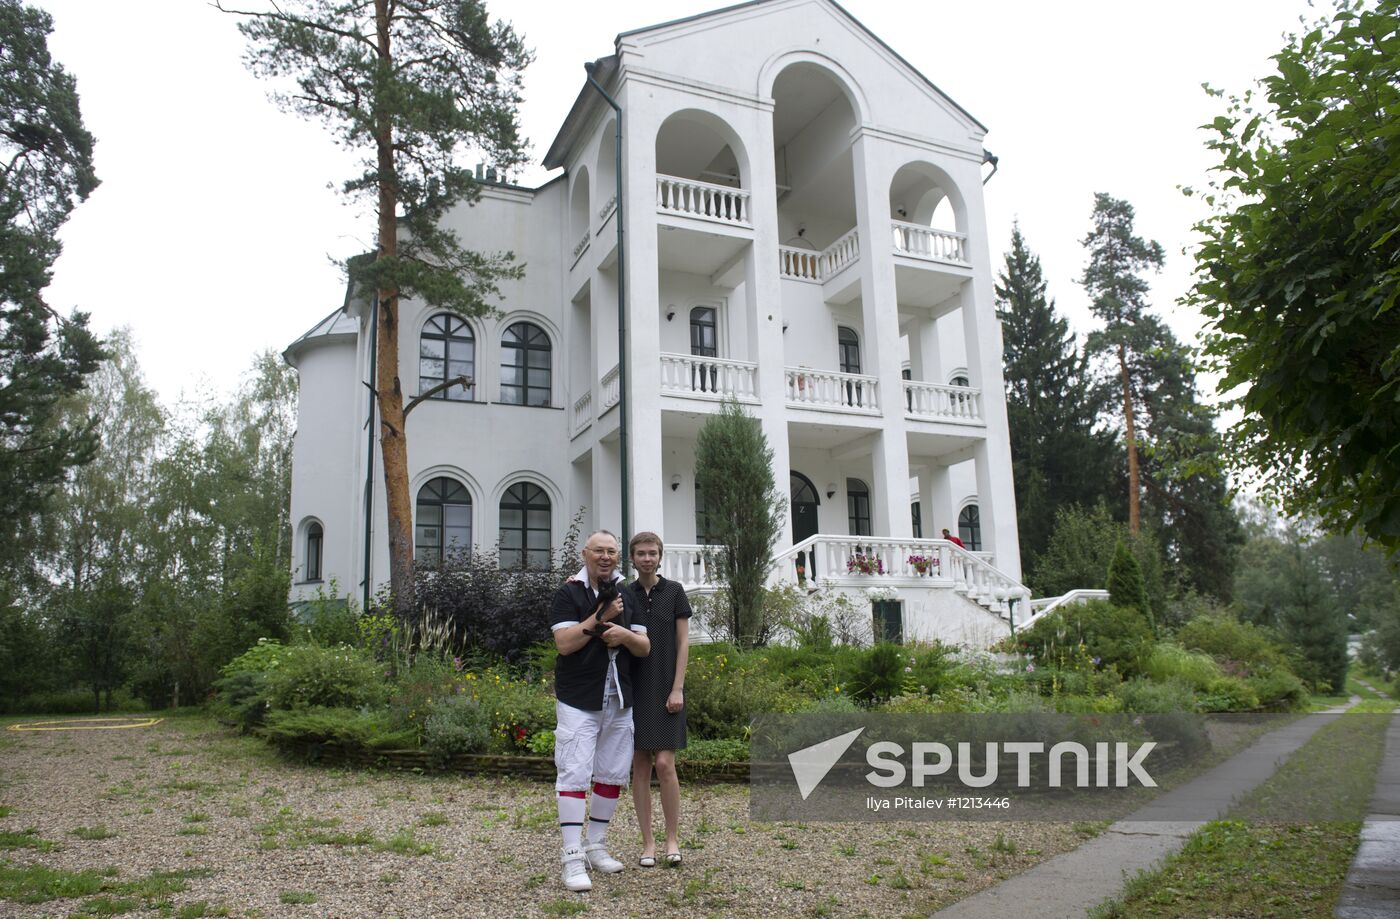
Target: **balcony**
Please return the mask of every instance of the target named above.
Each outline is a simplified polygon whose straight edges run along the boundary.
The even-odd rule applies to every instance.
[[[709,401],[718,401],[728,398],[751,404],[758,404],[757,379],[757,364],[674,353],[659,354],[661,365],[661,390],[664,395]]]
[[[821,252],[788,246],[780,246],[780,276],[784,278],[820,283],[835,275],[860,258],[858,230],[852,229]]]
[[[600,390],[602,407],[600,414],[605,413],[620,402],[621,395],[620,378],[620,365],[614,365],[603,377],[600,383]]]
[[[918,381],[906,380],[903,385],[906,402],[906,415],[908,419],[969,424],[984,424],[980,390],[968,387],[942,385]]]
[[[925,226],[897,221],[891,221],[894,254],[922,260],[947,263],[967,267],[971,266],[967,253],[967,240],[964,234],[948,232]]]
[[[798,367],[787,367],[785,371],[786,404],[791,408],[871,415],[880,415],[878,381],[876,377]]]
[[[694,218],[735,227],[752,228],[749,203],[750,194],[742,189],[657,174],[657,213]]]
[[[572,406],[571,427],[571,439],[575,438],[590,426],[593,420],[592,393],[590,391],[585,393],[576,400]]]
[[[571,269],[577,265],[584,253],[588,251],[590,244],[590,231],[585,229],[581,237],[574,246],[571,253],[572,257],[570,264]]]

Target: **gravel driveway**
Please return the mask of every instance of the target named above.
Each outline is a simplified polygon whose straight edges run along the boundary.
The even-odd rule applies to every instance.
[[[629,795],[613,821],[612,848],[630,867],[619,876],[594,876],[595,889],[587,895],[568,894],[558,883],[558,839],[552,787],[539,781],[354,771],[304,766],[281,759],[256,740],[238,737],[204,717],[183,716],[132,729],[0,732],[0,898],[0,916],[31,917],[126,911],[125,915],[306,917],[763,916],[921,916],[1078,844],[1084,837],[1060,824],[958,823],[766,824],[750,821],[746,787],[683,787],[683,868],[636,869],[638,834]],[[16,899],[45,880],[35,866],[65,872],[86,872],[86,894],[27,904]]]

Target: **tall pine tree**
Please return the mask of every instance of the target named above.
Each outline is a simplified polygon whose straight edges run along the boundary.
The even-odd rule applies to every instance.
[[[1092,507],[1099,498],[1118,493],[1121,463],[1111,435],[1093,430],[1098,409],[1086,360],[1078,351],[1066,319],[1058,314],[1053,300],[1048,299],[1040,260],[1028,247],[1017,225],[996,288],[998,317],[1002,323],[1004,374],[1022,559],[1026,559],[1032,584],[1036,561],[1046,551],[1058,511],[1075,503]]]

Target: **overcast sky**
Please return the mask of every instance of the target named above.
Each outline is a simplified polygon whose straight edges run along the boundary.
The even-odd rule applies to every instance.
[[[196,0],[36,0],[55,17],[51,53],[77,78],[85,123],[97,139],[96,168],[103,183],[61,232],[65,248],[48,295],[52,306],[88,310],[99,333],[124,325],[133,329],[146,377],[168,403],[197,388],[232,389],[261,349],[281,349],[342,302],[344,282],[331,260],[371,248],[374,221],[361,207],[349,206],[330,188],[352,172],[350,157],[334,146],[322,126],[279,112],[241,62],[244,44],[233,19]],[[1177,189],[1201,183],[1212,163],[1199,127],[1223,111],[1221,100],[1207,97],[1201,83],[1239,92],[1272,69],[1269,58],[1311,10],[1305,0],[1214,0],[1066,2],[847,0],[844,7],[990,130],[984,144],[1000,158],[1000,170],[985,188],[993,252],[1005,251],[1014,219],[1042,259],[1052,295],[1080,333],[1092,327],[1086,299],[1078,284],[1094,191],[1108,192],[1136,206],[1139,232],[1164,244],[1169,264],[1154,283],[1155,303],[1181,337],[1192,338],[1200,320],[1173,304],[1190,283],[1190,261],[1182,254],[1202,207]],[[536,158],[542,156],[582,84],[582,62],[611,53],[616,33],[722,6],[697,0],[590,3],[524,0],[490,5],[494,14],[510,18],[537,54],[527,74],[523,122]],[[521,184],[539,185],[552,176],[537,166],[520,178]]]

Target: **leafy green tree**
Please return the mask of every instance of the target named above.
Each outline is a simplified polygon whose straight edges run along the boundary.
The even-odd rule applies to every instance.
[[[1040,260],[1027,246],[1018,226],[1013,228],[1011,247],[996,286],[998,316],[1002,324],[1004,373],[1022,558],[1033,563],[1047,548],[1058,509],[1075,503],[1088,506],[1109,494],[1114,482],[1104,472],[1122,467],[1112,436],[1093,430],[1100,409],[1086,359],[1078,351],[1066,319],[1057,313],[1053,300],[1048,299]]]
[[[1108,587],[1109,570],[1117,544],[1121,542],[1130,548],[1142,575],[1148,608],[1140,611],[1155,622],[1164,622],[1167,598],[1171,592],[1164,572],[1161,551],[1151,532],[1146,530],[1134,536],[1123,522],[1113,519],[1105,503],[1101,502],[1089,509],[1074,505],[1059,510],[1047,551],[1036,563],[1037,580],[1032,585],[1041,596],[1060,595],[1075,589],[1104,589]]]
[[[61,249],[56,233],[78,201],[84,200],[99,183],[92,166],[93,138],[83,127],[74,79],[50,57],[46,43],[53,24],[50,15],[13,0],[0,0],[0,163],[0,291],[0,522],[0,579],[26,575],[30,525],[71,469],[91,459],[95,446],[90,419],[62,420],[62,400],[82,387],[103,356],[100,344],[87,328],[87,316],[77,312],[65,320],[41,296]]]
[[[1364,632],[1378,625],[1380,615],[1393,603],[1400,581],[1395,565],[1400,559],[1387,559],[1385,552],[1375,543],[1365,543],[1355,533],[1330,535],[1320,538],[1313,547],[1326,579],[1332,587],[1348,623],[1349,631]]]
[[[722,404],[720,413],[709,418],[699,432],[696,445],[696,485],[707,511],[708,532],[714,543],[723,547],[717,560],[720,579],[729,604],[730,632],[742,647],[765,643],[768,625],[763,615],[764,585],[772,564],[771,552],[782,526],[785,502],[774,481],[771,467],[773,453],[757,420],[747,415],[738,402],[731,399]]]
[[[1347,664],[1345,617],[1334,590],[1325,577],[1314,549],[1298,533],[1291,533],[1286,540],[1270,537],[1251,540],[1243,547],[1235,585],[1236,605],[1242,619],[1275,629],[1296,656],[1295,673],[1314,686],[1325,684],[1337,689],[1344,685]]]
[[[467,251],[441,219],[455,205],[475,202],[480,190],[470,170],[461,166],[463,148],[474,148],[504,171],[524,162],[524,145],[517,123],[521,71],[532,57],[509,24],[490,22],[481,0],[293,0],[268,13],[218,8],[245,17],[238,27],[250,42],[248,63],[257,75],[294,86],[274,96],[285,109],[325,123],[343,147],[363,154],[363,171],[344,182],[345,194],[372,199],[378,222],[375,256],[346,262],[352,290],[374,292],[376,327],[376,392],[387,503],[391,590],[396,611],[403,617],[413,608],[413,540],[404,393],[399,371],[400,299],[413,298],[469,316],[489,313],[501,280],[522,276],[510,253],[488,255]]]
[[[1161,244],[1134,236],[1134,211],[1130,203],[1096,192],[1092,229],[1082,242],[1089,249],[1089,262],[1080,281],[1090,298],[1092,311],[1105,325],[1088,338],[1089,353],[1107,357],[1116,364],[1124,429],[1128,482],[1128,528],[1135,535],[1140,529],[1140,491],[1136,409],[1140,402],[1141,373],[1134,373],[1140,360],[1150,354],[1159,336],[1160,324],[1147,313],[1148,282],[1141,277],[1141,271],[1161,268],[1164,258]]]
[[[1220,159],[1216,179],[1204,195],[1216,212],[1197,227],[1205,240],[1196,252],[1196,283],[1188,298],[1208,319],[1207,365],[1223,372],[1220,391],[1235,395],[1243,418],[1232,427],[1235,467],[1255,478],[1290,511],[1314,513],[1336,530],[1358,529],[1393,549],[1400,546],[1400,448],[1400,263],[1395,215],[1400,202],[1400,146],[1394,139],[1400,116],[1400,0],[1340,1],[1335,16],[1291,38],[1275,59],[1278,71],[1261,81],[1262,97],[1230,98],[1226,113],[1214,119],[1209,147]]]

